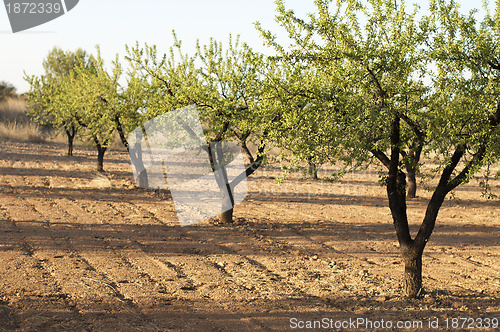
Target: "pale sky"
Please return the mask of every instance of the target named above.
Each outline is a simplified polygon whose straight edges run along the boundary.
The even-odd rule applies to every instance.
[[[212,37],[219,41],[226,42],[229,35],[241,35],[241,41],[246,42],[256,50],[266,52],[262,40],[252,24],[256,21],[260,21],[263,27],[277,33],[283,31],[274,20],[275,12],[274,0],[176,0],[143,0],[139,1],[123,0],[80,0],[79,4],[65,15],[45,24],[20,33],[12,34],[5,8],[0,6],[0,81],[6,81],[13,84],[20,93],[28,91],[28,84],[23,80],[24,73],[39,75],[43,74],[42,61],[54,46],[60,47],[65,50],[73,50],[81,48],[94,53],[97,43],[105,60],[111,61],[118,52],[122,57],[125,53],[125,45],[135,45],[135,42],[155,44],[161,52],[166,52],[172,44],[172,29],[175,29],[178,38],[183,41],[184,50],[192,54],[197,38],[203,43]],[[314,0],[285,0],[288,8],[293,9],[301,17],[310,12],[314,12]],[[464,13],[473,8],[481,9],[482,2],[477,0],[459,0]],[[421,5],[424,10],[427,6],[427,1],[423,1]]]

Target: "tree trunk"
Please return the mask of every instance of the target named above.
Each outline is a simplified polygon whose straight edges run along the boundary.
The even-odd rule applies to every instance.
[[[221,166],[222,180],[223,181],[219,187],[224,194],[222,204],[222,212],[219,217],[220,223],[224,224],[228,224],[233,223],[234,196],[231,187],[229,183],[225,166]]]
[[[107,148],[106,147],[102,147],[100,144],[96,144],[96,147],[98,151],[97,166],[97,171],[102,173],[104,170],[103,166],[104,156]]]
[[[104,172],[103,166],[104,156],[105,153],[107,149],[107,147],[102,145],[101,143],[97,137],[98,136],[94,136],[93,139],[96,147],[98,151],[97,166],[97,171],[100,172]],[[107,142],[104,143],[104,144],[105,145]]]
[[[307,161],[307,169],[306,171],[308,176],[311,176],[312,179],[317,180],[318,178],[318,172],[317,167],[312,158],[309,158]]]
[[[138,175],[136,179],[136,182],[139,187],[142,188],[148,189],[149,188],[148,177],[147,171],[144,169]]]
[[[416,174],[415,170],[413,167],[409,167],[408,169],[407,167],[407,198],[416,198],[417,187]]]
[[[221,209],[223,211],[219,216],[219,222],[222,224],[228,224],[233,223],[233,218],[234,200],[234,196],[232,192],[229,184],[226,184],[228,185],[224,187],[220,187],[221,191],[225,193],[224,194]],[[227,182],[227,173],[226,175],[226,179],[225,179]]]
[[[224,212],[219,215],[219,222],[222,224],[230,224],[234,222],[233,217],[233,208],[230,209]]]
[[[73,124],[70,128],[66,128],[65,131],[67,136],[68,144],[68,151],[67,156],[73,156],[73,148],[74,138],[76,134],[76,130]]]
[[[408,250],[402,249],[401,254],[403,259],[404,265],[403,287],[403,291],[406,296],[413,298],[420,296],[422,289],[422,251],[417,251],[412,248]]]
[[[399,162],[400,150],[399,146],[400,140],[400,119],[396,116],[391,124],[391,156],[388,165],[387,192],[389,201],[389,205],[393,219],[393,223],[396,231],[405,268],[403,280],[403,291],[408,296],[414,298],[420,294],[422,286],[422,254],[425,243],[418,245],[411,238],[407,215],[406,194],[406,175],[399,168]]]
[[[231,186],[229,182],[226,167],[224,163],[224,155],[222,147],[222,143],[219,141],[208,144],[208,152],[211,165],[215,173],[216,182],[223,197],[222,202],[221,208],[222,212],[219,216],[219,222],[224,224],[233,223],[234,196],[232,192]]]
[[[135,147],[129,150],[128,144],[126,147],[129,153],[130,158],[133,168],[135,168],[135,172],[137,175],[135,179],[136,184],[141,188],[150,189],[149,187],[148,174],[146,169],[144,165],[141,145],[140,143],[135,145]]]
[[[74,136],[68,135],[68,151],[67,156],[73,156],[73,142]]]

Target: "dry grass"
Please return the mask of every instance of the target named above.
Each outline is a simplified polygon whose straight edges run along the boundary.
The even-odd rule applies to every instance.
[[[29,123],[29,119],[25,113],[26,107],[26,103],[24,99],[20,98],[10,98],[6,100],[1,102],[0,103],[0,122],[4,123],[8,122],[9,123],[17,122],[18,123]]]
[[[35,142],[36,143],[43,142],[46,136],[38,125],[32,124],[26,114],[26,103],[24,99],[20,98],[10,98],[0,103],[0,138],[5,139],[11,139]]]
[[[36,143],[40,143],[45,141],[45,136],[39,126],[35,124],[20,124],[16,122],[12,122],[10,123],[0,123],[0,138],[5,139],[13,139],[17,140],[28,141]]]

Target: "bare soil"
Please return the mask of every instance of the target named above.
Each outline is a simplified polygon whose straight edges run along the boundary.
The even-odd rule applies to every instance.
[[[349,175],[334,183],[302,179],[296,174],[279,186],[273,178],[279,175],[279,168],[266,167],[249,178],[249,196],[235,211],[236,224],[220,225],[213,219],[189,227],[180,227],[168,192],[143,190],[134,185],[126,151],[112,149],[105,157],[105,176],[95,172],[95,151],[76,149],[74,158],[65,157],[65,145],[56,143],[0,142],[0,330],[38,331],[294,331],[292,322],[328,319],[334,321],[355,320],[424,322],[405,331],[428,331],[428,321],[439,319],[439,331],[446,330],[446,318],[500,318],[500,208],[499,201],[484,198],[477,183],[468,184],[456,191],[454,199],[447,199],[439,215],[437,226],[424,254],[424,291],[420,299],[404,299],[399,285],[403,271],[384,188],[379,185],[376,169]],[[420,189],[419,197],[408,202],[413,232],[422,219],[430,193]],[[500,194],[500,180],[490,182],[494,192]],[[358,326],[358,330],[375,330],[366,326]],[[461,325],[451,331],[469,330]],[[327,330],[355,330],[351,328],[331,328]]]

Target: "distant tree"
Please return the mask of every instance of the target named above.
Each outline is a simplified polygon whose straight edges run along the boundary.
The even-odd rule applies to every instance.
[[[80,127],[78,120],[79,106],[71,103],[68,99],[63,96],[65,82],[70,79],[69,75],[75,75],[75,68],[80,65],[85,65],[88,60],[88,56],[85,51],[79,49],[74,52],[70,51],[64,51],[58,48],[53,48],[43,62],[43,66],[46,74],[39,77],[35,76],[26,76],[25,79],[30,85],[30,91],[26,94],[28,101],[29,114],[39,123],[45,125],[50,125],[56,130],[61,130],[66,134],[68,143],[68,150],[67,155],[72,157],[74,141]]]
[[[113,62],[113,68],[110,73],[106,69],[98,47],[96,55],[87,55],[86,51],[66,52],[56,49],[52,50],[44,61],[44,67],[47,73],[39,77],[33,76],[25,77],[31,87],[27,95],[31,114],[39,123],[51,125],[57,129],[63,129],[68,137],[68,155],[72,155],[74,138],[78,134],[81,138],[90,142],[96,147],[98,153],[97,160],[97,171],[104,172],[103,163],[105,153],[114,136],[114,132],[120,122],[121,111],[125,108],[118,81],[122,71],[121,67],[117,59]]]
[[[314,179],[318,179],[318,167],[334,159],[336,154],[330,150],[336,146],[332,142],[330,136],[322,134],[320,129],[328,125],[335,126],[334,120],[326,110],[330,108],[325,103],[332,98],[324,93],[330,83],[330,78],[321,71],[316,70],[303,61],[286,61],[281,57],[272,57],[268,59],[269,68],[266,72],[266,76],[264,92],[264,103],[268,103],[267,108],[271,110],[274,115],[274,121],[268,124],[268,132],[274,143],[281,151],[281,159],[284,164],[296,165],[299,161],[306,164],[305,175]]]
[[[99,48],[98,47],[96,56],[90,55],[87,64],[81,64],[76,67],[74,74],[70,75],[70,79],[65,82],[67,90],[63,97],[71,103],[75,108],[78,107],[78,111],[77,120],[80,127],[84,129],[81,137],[93,143],[97,150],[97,171],[104,172],[103,162],[105,154],[114,137],[114,133],[117,128],[118,119],[123,108],[122,98],[120,92],[119,79],[122,73],[122,69],[117,56],[113,64],[112,70],[108,72],[101,57]]]
[[[85,64],[89,56],[86,51],[80,48],[74,51],[64,51],[60,48],[54,47],[43,61],[43,67],[45,71],[45,75],[53,79],[62,78],[68,75],[74,71],[75,67],[82,63]]]
[[[434,229],[439,210],[447,194],[458,186],[466,182],[484,165],[497,160],[500,154],[500,92],[498,88],[499,67],[498,51],[500,43],[499,33],[500,3],[494,16],[489,15],[479,28],[473,14],[466,16],[460,14],[456,3],[443,0],[431,1],[430,15],[417,22],[417,10],[407,13],[403,2],[390,0],[369,0],[363,3],[353,0],[332,1],[317,0],[317,12],[307,22],[285,9],[283,1],[278,1],[278,20],[294,43],[289,51],[282,48],[271,33],[260,29],[267,41],[276,47],[285,62],[300,61],[324,73],[332,83],[323,87],[325,98],[312,98],[318,112],[327,112],[332,121],[320,122],[312,134],[330,137],[332,156],[348,162],[365,162],[375,158],[386,168],[385,186],[404,265],[403,289],[408,296],[415,297],[422,293],[422,253]],[[407,173],[418,170],[421,153],[426,150],[437,156],[441,173],[417,235],[412,239],[409,228],[406,203]],[[438,69],[434,73],[431,64]]]
[[[0,81],[0,102],[8,98],[16,96],[16,89],[13,85],[9,83],[4,81]]]

